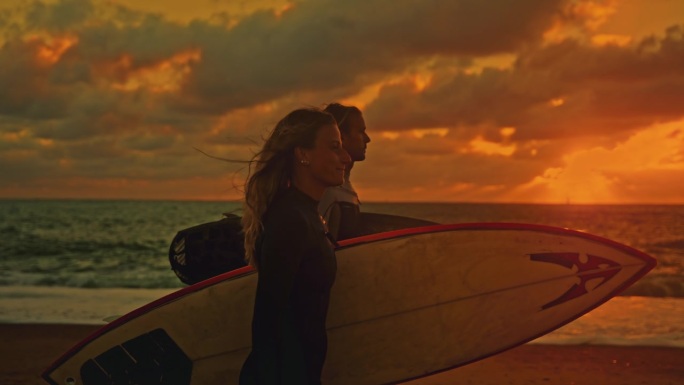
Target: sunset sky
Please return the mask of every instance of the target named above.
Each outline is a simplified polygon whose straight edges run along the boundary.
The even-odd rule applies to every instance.
[[[238,199],[245,174],[241,167],[207,157],[195,149],[217,157],[248,160],[259,147],[262,137],[291,109],[334,102],[356,105],[363,110],[371,138],[365,162],[355,165],[351,178],[363,201],[418,201],[576,203],[684,203],[684,0],[349,0],[341,1],[319,0],[65,0],[49,1],[3,0],[0,4],[0,197],[127,199]]]

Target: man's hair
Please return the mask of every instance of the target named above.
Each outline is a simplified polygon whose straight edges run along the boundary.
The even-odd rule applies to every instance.
[[[349,129],[348,116],[352,113],[362,113],[357,107],[353,106],[347,106],[337,103],[331,103],[325,106],[324,111],[329,113],[334,117],[341,134],[349,134]]]

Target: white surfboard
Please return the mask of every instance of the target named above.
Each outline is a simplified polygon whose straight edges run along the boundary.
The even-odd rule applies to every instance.
[[[539,337],[577,318],[608,300],[639,279],[655,266],[655,260],[646,254],[615,242],[581,232],[538,225],[487,223],[477,224],[438,225],[394,231],[343,241],[337,253],[338,271],[331,299],[328,320],[329,349],[322,381],[329,385],[373,385],[397,383],[457,367],[492,355]],[[67,352],[44,372],[43,378],[53,385],[101,385],[123,380],[136,384],[212,385],[237,383],[239,371],[250,349],[251,320],[257,277],[252,268],[246,267],[188,287],[136,310],[108,324]]]

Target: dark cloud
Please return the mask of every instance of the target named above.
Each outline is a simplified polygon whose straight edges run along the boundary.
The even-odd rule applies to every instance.
[[[461,72],[446,78],[434,78],[431,85],[425,90],[417,91],[413,82],[384,87],[378,98],[367,107],[365,113],[376,125],[376,129],[389,130],[401,130],[417,128],[472,126],[490,122],[499,127],[512,125],[514,119],[524,108],[542,100],[548,100],[548,96],[525,93],[512,83],[516,81],[510,70],[486,69],[480,74],[472,75]],[[553,95],[552,90],[543,92]]]
[[[530,1],[521,2],[429,1],[357,1],[339,2],[323,1],[299,3],[279,18],[270,12],[259,12],[243,20],[230,30],[203,23],[195,23],[190,26],[194,39],[202,48],[202,61],[196,64],[186,86],[195,99],[181,101],[194,108],[210,111],[244,106],[279,97],[295,90],[321,90],[344,86],[368,74],[381,74],[401,70],[408,64],[433,55],[468,55],[510,52],[532,41],[537,41],[549,26],[562,1]]]
[[[73,93],[68,90],[57,85],[51,84],[49,77],[49,66],[41,63],[36,59],[36,52],[41,48],[42,44],[39,40],[30,40],[25,42],[15,41],[5,43],[0,49],[0,115],[23,116],[38,119],[47,119],[62,116],[66,101]]]
[[[553,139],[620,134],[641,126],[656,122],[676,119],[684,115],[680,106],[684,103],[684,40],[682,36],[682,26],[669,28],[665,36],[657,39],[651,37],[637,44],[624,47],[610,46],[601,47],[570,40],[525,51],[510,70],[487,68],[477,75],[461,71],[449,77],[436,77],[427,89],[417,92],[413,84],[386,86],[378,97],[364,112],[375,124],[374,129],[401,130],[419,127],[452,127],[463,125],[477,127],[473,135],[481,134],[480,128],[485,124],[493,128],[484,133],[489,140],[498,140],[497,128],[511,126],[517,129],[515,136],[516,140]],[[555,108],[550,104],[555,99],[563,102]]]
[[[538,41],[564,2],[543,0],[483,2],[468,0],[450,2],[434,1],[383,1],[379,2],[351,1],[342,3],[329,1],[301,2],[280,16],[268,11],[257,11],[230,28],[200,20],[184,25],[170,21],[159,15],[137,12],[121,7],[84,0],[62,0],[52,3],[37,1],[28,6],[24,20],[25,32],[44,31],[75,38],[77,42],[66,50],[54,65],[40,65],[35,58],[36,45],[50,45],[48,41],[36,40],[30,43],[14,40],[2,47],[0,57],[9,59],[0,73],[0,100],[5,100],[3,113],[55,118],[70,110],[69,102],[85,87],[95,87],[101,83],[124,83],[142,69],[152,69],[180,53],[190,50],[199,50],[202,59],[187,62],[191,71],[183,82],[181,91],[159,98],[173,108],[202,113],[215,114],[276,99],[298,91],[320,91],[345,87],[370,75],[401,71],[406,64],[435,55],[467,55],[511,52],[532,41]]]
[[[95,9],[92,1],[86,0],[63,0],[53,3],[48,3],[33,0],[31,4],[31,8],[26,15],[25,19],[29,28],[34,28],[39,29],[48,28],[52,31],[60,32],[72,30],[76,26],[82,25],[89,20]]]

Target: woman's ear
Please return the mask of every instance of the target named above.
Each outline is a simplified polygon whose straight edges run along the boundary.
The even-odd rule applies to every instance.
[[[299,147],[295,147],[294,151],[295,155],[296,162],[300,164],[305,166],[310,164],[306,151],[303,148]]]

